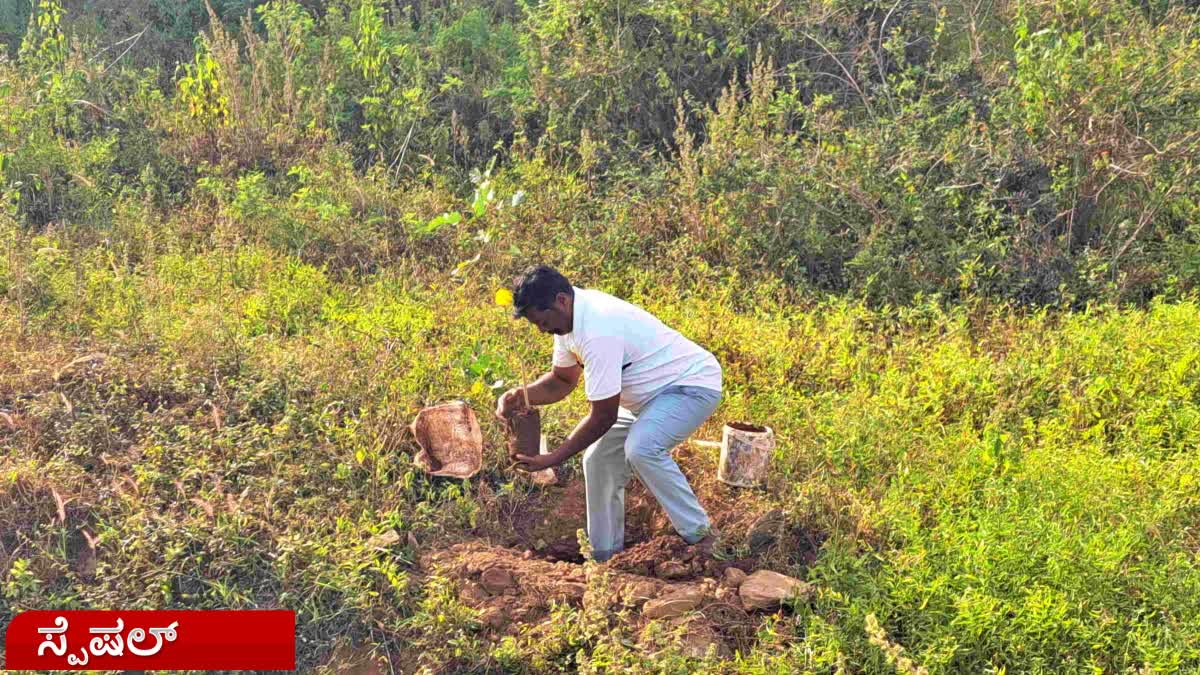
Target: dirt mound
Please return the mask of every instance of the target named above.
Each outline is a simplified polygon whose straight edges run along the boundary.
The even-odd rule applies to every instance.
[[[536,623],[547,615],[553,602],[582,607],[588,590],[587,567],[567,562],[539,559],[530,554],[477,542],[466,542],[431,554],[422,560],[422,567],[446,576],[457,584],[461,602],[481,611],[481,620],[490,628],[504,632],[514,632],[521,624]],[[668,584],[659,580],[618,573],[610,575],[611,586],[619,591],[618,596],[635,605],[658,596]]]
[[[686,443],[676,448],[673,454],[710,517],[712,525],[720,534],[721,550],[733,565],[747,571],[754,569],[783,569],[805,567],[813,563],[826,535],[779,509],[778,497],[766,491],[733,487],[717,480],[718,451]],[[781,523],[771,538],[752,546],[751,537],[759,530],[756,526],[773,511],[779,513]],[[649,529],[656,534],[674,533],[665,515],[650,496],[654,514]]]
[[[450,579],[463,603],[477,610],[485,636],[532,635],[555,628],[546,623],[554,603],[605,610],[611,621],[620,621],[647,650],[670,644],[695,657],[711,650],[728,657],[735,649],[745,653],[753,644],[764,612],[747,610],[737,592],[747,573],[760,569],[793,570],[810,562],[823,539],[801,528],[766,492],[733,488],[716,480],[716,453],[686,444],[675,451],[676,458],[719,533],[717,547],[702,549],[682,541],[653,497],[638,480],[631,480],[626,493],[626,548],[605,563],[584,565],[576,534],[586,523],[586,497],[582,475],[567,473],[560,484],[528,490],[495,491],[485,483],[479,484],[480,524],[471,534],[476,538],[424,555],[420,567]]]
[[[478,520],[482,524],[476,531],[477,535],[507,547],[532,551],[534,556],[543,559],[581,563],[583,558],[579,551],[577,531],[586,525],[586,502],[585,487],[581,476],[569,475],[564,477],[562,485],[549,486],[539,490],[534,498],[519,502],[506,498],[497,498],[485,506],[490,513]],[[659,507],[641,485],[632,481],[626,499],[626,543],[647,540],[656,530],[655,517]]]
[[[711,649],[720,655],[729,656],[735,648],[745,651],[752,643],[761,616],[744,610],[734,587],[710,577],[678,582],[631,573],[608,565],[578,565],[560,561],[549,561],[478,542],[465,542],[423,557],[421,567],[449,578],[457,588],[460,601],[478,611],[483,631],[495,637],[533,632],[548,619],[553,602],[578,607],[601,607],[614,619],[624,609],[625,625],[644,645],[655,648],[672,642],[686,654],[698,656]],[[652,620],[659,620],[656,628],[649,627]],[[654,547],[642,547],[642,553]]]
[[[719,578],[727,566],[739,566],[736,561],[721,561],[703,553],[697,546],[689,545],[675,534],[655,537],[616,554],[607,563],[611,569],[638,575],[655,577],[668,580],[685,580],[700,577]]]
[[[749,572],[751,565],[783,568],[810,564],[824,538],[781,516],[787,523],[771,536],[751,545],[751,534],[756,532],[755,526],[766,513],[780,511],[767,492],[730,487],[716,479],[717,452],[685,443],[673,453],[720,536],[721,558]],[[473,536],[546,560],[582,563],[576,532],[586,524],[586,499],[583,478],[577,473],[562,473],[561,483],[524,493],[517,491],[495,494],[487,484],[481,484],[479,499],[481,510]],[[625,552],[616,558],[615,567],[632,573],[676,579],[718,575],[723,567],[701,563],[693,565],[687,545],[676,535],[664,511],[640,481],[632,478],[626,492]],[[656,563],[669,560],[686,563],[691,571],[683,571],[673,564],[661,571]]]

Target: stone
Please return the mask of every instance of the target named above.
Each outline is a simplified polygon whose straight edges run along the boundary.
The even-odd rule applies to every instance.
[[[520,623],[527,623],[539,613],[540,609],[527,605],[517,605],[511,609],[511,617],[513,621]]]
[[[492,629],[497,630],[502,628],[509,623],[509,618],[503,607],[491,607],[482,611],[479,617],[480,622]]]
[[[624,588],[624,596],[626,604],[633,605],[640,605],[654,598],[657,593],[657,586],[652,582],[646,581],[628,583]]]
[[[643,616],[649,619],[658,619],[676,617],[695,609],[700,603],[703,597],[702,591],[698,588],[685,588],[663,597],[648,601],[642,609]]]
[[[751,526],[748,536],[748,544],[752,551],[759,551],[769,546],[777,541],[786,520],[783,512],[779,509],[772,509],[758,518]]]
[[[748,576],[745,571],[735,567],[730,567],[725,569],[722,582],[726,586],[733,588],[739,588]]]
[[[810,584],[788,576],[767,570],[760,570],[748,576],[739,587],[739,595],[746,609],[774,609],[787,599],[811,595],[813,589]]]
[[[510,572],[504,568],[498,567],[490,567],[483,570],[481,574],[480,583],[484,589],[493,594],[500,594],[505,590],[514,586],[515,582]]]
[[[655,572],[659,578],[668,579],[676,579],[688,576],[691,572],[691,567],[679,561],[671,560],[667,560],[656,565]]]
[[[467,581],[459,592],[459,599],[465,604],[469,606],[476,607],[484,603],[490,596],[480,585],[474,582]]]
[[[401,537],[395,529],[390,529],[386,531],[370,538],[367,543],[368,547],[379,548],[385,548],[393,546],[401,541]]]
[[[550,595],[551,599],[575,605],[582,603],[587,590],[586,584],[577,582],[562,582],[555,586]]]

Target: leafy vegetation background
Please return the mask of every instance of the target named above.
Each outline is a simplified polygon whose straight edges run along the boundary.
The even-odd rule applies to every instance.
[[[0,3],[0,423],[0,625],[24,608],[293,607],[300,613],[299,665],[311,670],[349,640],[403,656],[403,667],[477,671],[613,670],[885,673],[904,668],[895,648],[928,672],[1194,672],[1200,668],[1200,305],[1200,17],[1194,1],[1004,0],[974,2],[827,0],[280,1],[43,0]],[[576,281],[636,300],[715,352],[726,368],[727,397],[718,416],[769,423],[780,435],[778,500],[791,519],[828,535],[814,565],[789,571],[820,585],[818,597],[763,626],[755,650],[732,662],[695,662],[668,648],[649,656],[629,647],[607,617],[564,609],[556,632],[490,644],[444,583],[410,576],[418,547],[371,548],[371,535],[393,528],[429,546],[468,530],[479,516],[479,490],[521,497],[489,425],[486,470],[471,482],[430,480],[412,466],[402,428],[422,405],[460,396],[486,412],[496,383],[548,358],[549,345],[490,306],[492,291],[532,261],[552,262]]]

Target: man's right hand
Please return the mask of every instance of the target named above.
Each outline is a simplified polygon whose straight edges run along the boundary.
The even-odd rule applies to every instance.
[[[498,398],[495,416],[502,422],[507,422],[508,418],[514,413],[524,408],[524,397],[521,391],[521,388],[517,387],[508,390]]]

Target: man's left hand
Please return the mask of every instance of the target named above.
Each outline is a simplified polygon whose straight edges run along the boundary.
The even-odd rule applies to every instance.
[[[514,452],[510,452],[509,457],[511,461],[515,462],[516,466],[524,471],[535,472],[558,465],[563,461],[557,452],[535,455],[525,455]]]

